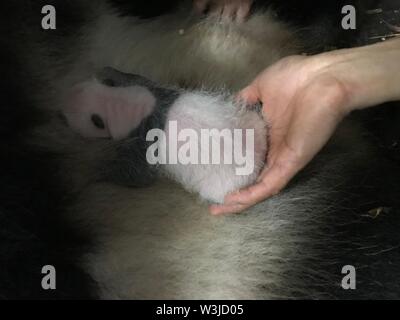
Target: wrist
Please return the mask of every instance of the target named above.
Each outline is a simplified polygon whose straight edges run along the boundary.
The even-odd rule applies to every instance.
[[[318,57],[318,63],[321,67],[319,72],[326,73],[337,79],[339,83],[343,86],[347,96],[346,102],[343,107],[345,112],[350,112],[355,109],[361,109],[391,101],[400,100],[400,38],[382,43],[359,48],[339,50],[323,54]]]
[[[400,100],[400,39],[393,39],[395,40],[388,41],[374,45],[361,48],[360,53],[361,59],[364,59],[366,67],[365,73],[363,71],[364,80],[361,79],[360,84],[361,91],[369,100],[365,102],[369,106],[391,101]]]

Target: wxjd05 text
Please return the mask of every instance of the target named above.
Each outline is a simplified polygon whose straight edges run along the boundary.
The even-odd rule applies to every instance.
[[[205,316],[215,316],[219,317],[230,316],[237,316],[244,315],[245,309],[243,305],[239,304],[203,304],[187,306],[181,306],[168,304],[164,304],[156,307],[155,314],[158,316],[169,316],[173,315],[176,317],[190,318],[190,316],[198,315]]]

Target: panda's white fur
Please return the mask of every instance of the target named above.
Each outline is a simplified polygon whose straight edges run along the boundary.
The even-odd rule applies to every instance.
[[[77,52],[70,70],[57,85],[57,89],[61,90],[71,84],[85,80],[106,65],[124,72],[139,74],[162,84],[191,88],[206,87],[236,91],[251,81],[260,70],[284,56],[298,52],[302,48],[293,33],[288,27],[274,18],[273,12],[265,12],[252,15],[245,23],[223,23],[211,17],[206,19],[193,14],[190,0],[185,2],[176,12],[155,19],[141,20],[131,16],[122,17],[103,1],[97,1],[89,4],[92,20],[77,36],[83,44]]]
[[[320,174],[312,174],[309,179],[296,186],[240,215],[216,217],[209,215],[206,204],[195,195],[184,191],[182,187],[167,180],[161,180],[148,188],[133,189],[97,184],[85,189],[77,207],[73,208],[72,215],[79,213],[78,220],[90,221],[92,231],[97,229],[97,239],[101,244],[95,253],[86,256],[85,266],[99,283],[103,298],[121,299],[269,299],[303,297],[314,298],[330,298],[329,294],[322,290],[312,291],[311,286],[337,286],[336,279],[317,263],[320,250],[326,250],[340,240],[331,237],[326,229],[336,218],[333,214],[341,202],[333,202],[332,197],[344,180],[342,175],[347,169],[347,161],[359,162],[364,146],[359,145],[359,152],[348,152],[346,162],[331,161],[322,168]],[[348,132],[344,129],[341,134],[344,141]],[[321,179],[327,172],[331,175],[329,179]]]
[[[160,144],[159,151],[166,156],[166,164],[161,167],[166,175],[178,182],[186,189],[199,194],[203,199],[219,203],[223,203],[225,197],[228,193],[236,191],[255,182],[264,164],[265,157],[267,153],[267,136],[266,123],[259,113],[248,108],[244,104],[218,94],[214,95],[200,92],[194,92],[181,95],[169,110],[165,132],[167,138],[165,142]],[[171,148],[168,140],[170,135],[177,149],[172,152],[179,151],[184,145],[189,146],[196,159],[192,158],[193,163],[186,164],[176,159],[172,164],[168,156]],[[182,133],[185,129],[190,129],[191,138],[185,137],[183,141],[178,143],[176,136]],[[206,136],[214,130],[214,136]],[[237,155],[243,157],[240,164]],[[207,159],[201,157],[208,153]],[[225,159],[224,152],[229,153]],[[229,146],[233,148],[229,152]],[[218,163],[212,163],[213,159]],[[205,144],[203,140],[208,140]]]

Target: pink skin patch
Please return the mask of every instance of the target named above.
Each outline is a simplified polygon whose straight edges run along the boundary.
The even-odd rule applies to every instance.
[[[210,15],[215,16],[227,21],[236,20],[242,23],[249,14],[254,0],[194,0],[194,7],[197,12],[202,13],[209,11]]]
[[[69,126],[75,131],[85,137],[90,138],[111,138],[117,140],[125,138],[136,128],[139,126],[143,119],[150,115],[154,110],[156,103],[156,99],[152,93],[146,88],[141,86],[117,87],[109,87],[94,80],[78,84],[73,87],[68,95],[63,106],[62,111],[67,120]]]

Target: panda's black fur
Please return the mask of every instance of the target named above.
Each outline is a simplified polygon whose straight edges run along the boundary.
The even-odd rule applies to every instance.
[[[0,161],[0,269],[0,299],[60,299],[93,298],[97,297],[94,283],[86,272],[76,265],[82,252],[90,246],[90,239],[75,227],[65,220],[63,209],[65,191],[59,176],[57,175],[58,157],[53,151],[32,146],[27,140],[29,132],[34,126],[46,120],[35,105],[22,81],[26,76],[20,62],[13,51],[2,43],[1,58],[4,62],[1,66],[0,110],[2,114],[0,127],[1,133],[0,138],[2,146]],[[57,266],[57,290],[43,291],[41,283],[43,277],[42,268],[47,265]]]

